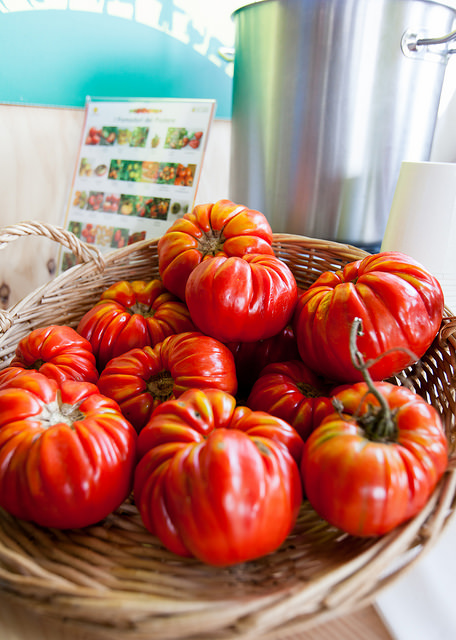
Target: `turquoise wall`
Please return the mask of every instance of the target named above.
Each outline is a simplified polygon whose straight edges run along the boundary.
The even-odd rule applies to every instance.
[[[123,1],[115,0],[0,0],[0,102],[73,107],[84,107],[86,96],[99,97],[211,98],[217,101],[216,118],[231,117],[232,81],[232,62],[226,62],[218,53],[220,46],[231,46],[230,30],[225,40],[211,31],[210,27],[194,19],[182,6],[194,7],[196,3],[150,0]],[[212,7],[217,11],[216,0],[212,0]],[[90,11],[79,9],[88,6]]]

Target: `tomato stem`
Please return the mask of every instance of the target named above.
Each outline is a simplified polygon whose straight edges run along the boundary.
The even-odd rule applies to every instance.
[[[353,320],[350,335],[350,354],[353,366],[362,373],[365,382],[369,392],[379,401],[380,409],[376,411],[370,411],[360,419],[372,439],[383,440],[393,435],[396,430],[395,422],[393,418],[393,413],[390,408],[388,403],[383,395],[378,389],[369,373],[368,366],[357,346],[357,336],[363,335],[362,328],[362,320],[358,317]]]

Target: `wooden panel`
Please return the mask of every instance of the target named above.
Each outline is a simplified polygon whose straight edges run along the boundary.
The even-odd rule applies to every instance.
[[[12,224],[31,219],[60,224],[76,157],[83,119],[83,110],[71,110],[7,106],[1,105],[0,110],[0,209],[2,226]],[[5,309],[54,275],[58,247],[49,240],[27,237],[7,246],[0,254],[0,284],[1,306]]]

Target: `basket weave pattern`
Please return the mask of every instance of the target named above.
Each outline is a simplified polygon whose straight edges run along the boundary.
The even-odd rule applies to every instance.
[[[345,614],[372,602],[378,592],[414,563],[435,542],[453,514],[455,505],[456,477],[452,463],[423,511],[415,518],[379,539],[359,539],[343,534],[320,519],[307,502],[303,503],[296,527],[280,549],[267,557],[223,570],[171,554],[145,530],[133,501],[127,501],[100,524],[80,530],[61,531],[43,528],[16,519],[0,510],[0,587],[26,607],[96,632],[100,639],[147,640],[151,638],[197,640],[259,639],[272,640],[306,629],[333,616]],[[81,262],[33,292],[8,311],[0,312],[0,369],[9,364],[19,340],[33,329],[51,324],[65,324],[75,327],[82,315],[97,302],[102,291],[118,280],[151,279],[158,277],[157,240],[145,240],[103,255],[65,230],[42,223],[28,222],[0,229],[0,248],[26,235],[46,236],[71,250]],[[437,408],[441,414],[453,454],[455,432],[456,345],[454,334],[456,322],[447,308],[440,333],[421,361],[398,376],[396,382],[409,386]],[[351,246],[285,234],[275,234],[273,244],[276,255],[287,263],[302,288],[309,286],[323,271],[337,269],[368,254]]]

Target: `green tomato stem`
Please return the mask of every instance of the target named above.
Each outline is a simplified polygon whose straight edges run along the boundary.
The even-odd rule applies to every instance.
[[[358,317],[353,320],[350,335],[350,354],[353,366],[362,373],[365,382],[369,392],[378,400],[380,407],[378,410],[370,411],[366,414],[360,420],[372,440],[384,440],[393,437],[396,431],[396,426],[391,409],[383,394],[379,391],[372,378],[362,354],[357,347],[357,337],[362,334],[362,320]]]

